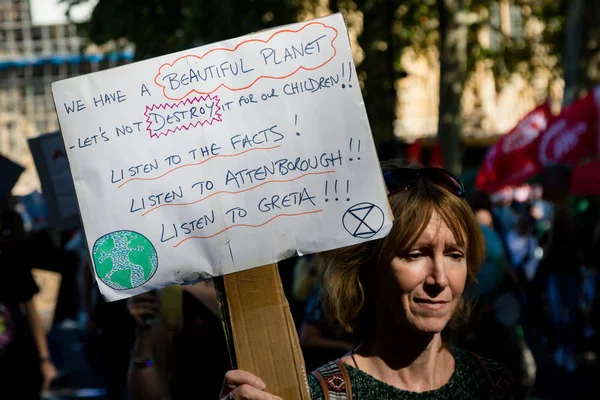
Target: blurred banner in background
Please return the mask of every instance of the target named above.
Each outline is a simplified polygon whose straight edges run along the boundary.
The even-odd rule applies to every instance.
[[[599,103],[600,87],[596,87],[584,96],[562,110],[559,115],[553,116],[547,103],[539,106],[533,110],[493,146],[489,150],[476,178],[476,188],[495,193],[504,187],[518,185],[540,175],[553,196],[560,192],[569,193],[571,182],[570,176],[556,175],[557,182],[551,182],[553,174],[547,168],[557,166],[576,168],[599,158]],[[598,188],[592,189],[600,193],[600,180],[596,179]],[[591,181],[585,190],[590,190]]]
[[[532,149],[541,133],[545,130],[551,117],[551,111],[548,103],[544,103],[533,110],[522,119],[517,125],[490,148],[482,165],[477,175],[475,184],[477,189],[482,189],[491,193],[496,192],[506,186],[520,184],[539,172],[539,165],[532,153]]]
[[[53,132],[28,140],[40,180],[50,219],[51,226],[55,229],[60,230],[76,227],[80,222],[78,205],[72,178],[62,138],[59,132]]]

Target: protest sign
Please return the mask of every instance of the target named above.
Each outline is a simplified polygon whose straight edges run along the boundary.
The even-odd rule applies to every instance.
[[[39,292],[35,295],[33,299],[36,309],[40,316],[43,328],[47,334],[51,331],[58,298],[61,281],[61,274],[57,272],[33,268],[31,271],[36,283],[39,288]]]
[[[67,229],[79,225],[79,213],[75,191],[62,138],[59,132],[54,132],[27,140],[35,163],[52,225],[56,229]]]
[[[351,54],[346,27],[340,14],[292,25],[54,83],[52,89],[95,273],[103,296],[112,301],[171,284],[208,278],[266,265],[299,254],[319,252],[386,236],[391,226],[392,218]]]

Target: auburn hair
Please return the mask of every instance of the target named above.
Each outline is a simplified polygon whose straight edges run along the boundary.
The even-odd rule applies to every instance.
[[[475,277],[485,259],[485,240],[478,223],[469,205],[461,198],[425,179],[418,179],[415,184],[400,192],[388,196],[390,207],[394,217],[393,225],[388,235],[384,238],[321,253],[317,255],[318,276],[321,287],[321,300],[323,309],[331,322],[343,330],[354,335],[356,341],[361,341],[374,334],[376,313],[374,297],[376,292],[377,274],[380,267],[389,265],[395,256],[405,254],[412,248],[427,227],[433,213],[437,213],[453,233],[458,245],[466,249],[467,273],[465,292],[449,324],[451,328],[457,327],[468,320],[471,310],[472,303],[468,297],[476,281]]]

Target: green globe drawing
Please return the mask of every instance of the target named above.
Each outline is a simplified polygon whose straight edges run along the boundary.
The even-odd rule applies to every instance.
[[[132,231],[123,230],[109,233],[99,238],[95,243],[93,249],[93,256],[96,273],[103,283],[116,290],[124,290],[139,287],[148,281],[156,272],[158,265],[158,259],[156,251],[151,242],[142,234]]]

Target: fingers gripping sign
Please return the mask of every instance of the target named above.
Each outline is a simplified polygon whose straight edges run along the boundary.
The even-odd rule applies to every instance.
[[[254,375],[248,372],[240,370],[231,370],[226,373],[223,384],[220,396],[220,400],[283,400],[279,397],[275,396],[263,391],[267,387],[262,380]]]

